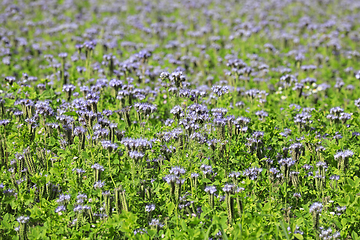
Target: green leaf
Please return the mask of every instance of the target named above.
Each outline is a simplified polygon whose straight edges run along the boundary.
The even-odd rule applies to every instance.
[[[211,183],[211,180],[207,178],[203,178],[202,181],[204,183]]]
[[[342,226],[345,226],[347,222],[348,222],[346,218],[343,218],[341,221]]]
[[[6,229],[10,229],[11,227],[11,226],[8,221],[3,220],[1,223],[1,225],[5,227]]]
[[[300,234],[294,234],[294,238],[295,237],[300,240],[304,239],[302,238],[304,237]]]
[[[168,216],[171,216],[173,212],[173,211],[175,208],[175,204],[172,202],[171,202],[167,204],[168,208]]]
[[[353,179],[348,178],[347,181],[350,186],[355,187],[356,187],[355,181],[351,180]]]
[[[280,224],[284,234],[287,240],[289,240],[290,239],[287,231],[285,227],[284,222],[280,220]]]
[[[271,202],[268,202],[264,205],[263,210],[264,211],[270,211],[272,209]]]
[[[352,239],[356,240],[360,238],[359,237],[358,235],[354,230],[351,235]]]
[[[72,116],[77,116],[79,115],[75,112],[66,112],[64,113],[63,114],[63,115]]]
[[[43,100],[52,99],[56,97],[56,96],[53,91],[54,90],[46,90],[40,95],[39,100]]]
[[[187,226],[185,220],[181,220],[181,223],[180,221],[182,228],[182,230],[187,231]]]
[[[359,186],[360,184],[360,177],[359,179],[356,175],[354,178],[355,182],[355,186]]]
[[[350,196],[348,194],[345,198],[346,203],[349,205],[350,203]]]
[[[214,225],[214,224],[215,223],[211,224],[207,230],[205,239],[209,239],[211,230]]]
[[[90,159],[89,154],[85,151],[84,150],[81,154],[84,159]]]
[[[89,231],[90,229],[90,224],[88,223],[81,228],[81,229],[85,231]]]
[[[3,218],[3,221],[8,221],[9,217],[9,213],[6,213]]]

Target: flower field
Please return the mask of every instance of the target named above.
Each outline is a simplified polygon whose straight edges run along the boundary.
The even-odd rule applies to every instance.
[[[360,2],[353,0],[201,0],[197,1],[181,0],[89,0],[3,0],[0,8],[0,239],[224,239],[360,239]]]

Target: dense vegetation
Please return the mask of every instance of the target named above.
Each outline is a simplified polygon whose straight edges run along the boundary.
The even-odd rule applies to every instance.
[[[81,1],[61,0],[3,0],[0,9],[0,82],[0,239],[297,239],[359,239],[360,219],[359,119],[360,97],[360,2],[349,0],[247,0],[241,1],[203,0],[196,1],[178,0]]]

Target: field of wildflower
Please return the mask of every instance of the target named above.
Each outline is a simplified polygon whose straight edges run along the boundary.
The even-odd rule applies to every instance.
[[[112,0],[3,0],[0,7],[0,239],[206,239],[292,239],[360,239],[360,119],[360,1],[352,0]]]

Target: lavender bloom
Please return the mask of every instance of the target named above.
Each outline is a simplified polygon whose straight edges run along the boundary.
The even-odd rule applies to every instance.
[[[279,135],[283,137],[287,137],[287,136],[291,135],[292,130],[287,128],[284,129],[284,132],[279,133]]]
[[[245,106],[244,102],[240,101],[241,102],[238,102],[234,105],[237,107],[241,107]]]
[[[104,171],[104,167],[97,163],[95,163],[95,164],[91,166],[91,168],[102,172]]]
[[[224,95],[224,94],[229,92],[229,87],[227,86],[215,85],[212,87],[212,91],[220,97],[220,96]]]
[[[82,127],[78,126],[79,127],[75,127],[74,131],[74,135],[77,136],[82,135],[80,134],[85,134],[86,133],[86,129]]]
[[[302,166],[305,170],[309,170],[313,168],[313,166],[306,164],[305,164]]]
[[[254,114],[259,117],[259,120],[264,120],[267,116],[268,118],[268,113],[266,111],[263,110],[259,111],[258,111]]]
[[[170,111],[170,113],[175,115],[177,119],[178,118],[179,118],[183,116],[182,112],[183,110],[180,106],[177,106],[173,107]]]
[[[119,100],[126,99],[124,98],[130,95],[129,91],[125,90],[121,90],[119,91],[118,91],[117,95],[117,99]]]
[[[259,139],[263,138],[264,134],[264,132],[260,131],[255,131],[252,135],[253,138],[258,139]]]
[[[152,143],[146,139],[141,138],[137,139],[129,138],[124,138],[121,140],[121,144],[122,144],[129,150],[147,150],[152,148]]]
[[[304,233],[298,229],[300,229],[299,225],[298,227],[297,225],[294,232],[294,234],[298,234],[303,235]]]
[[[145,206],[145,211],[147,212],[151,212],[155,210],[155,204],[149,204]]]
[[[223,127],[227,124],[227,120],[224,118],[215,118],[214,120],[214,124],[219,127]]]
[[[99,181],[95,183],[94,186],[95,189],[100,189],[105,185],[105,181]]]
[[[73,209],[74,212],[81,212],[83,210],[83,206],[81,205],[75,205]]]
[[[360,108],[360,98],[356,100],[355,99],[354,103],[356,107]],[[359,75],[360,77],[360,74]]]
[[[139,228],[134,230],[134,235],[138,235],[136,234],[142,235],[147,233],[147,230],[143,228]]]
[[[231,174],[230,172],[228,176],[231,178],[239,178],[241,174],[240,172],[231,172]]]
[[[72,92],[77,88],[75,86],[71,84],[66,84],[68,85],[63,85],[63,92]]]
[[[307,112],[302,112],[304,113],[297,114],[294,118],[294,122],[300,125],[300,126],[310,124],[308,123],[312,123],[313,122],[309,119],[313,116]]]
[[[236,118],[234,121],[235,125],[245,126],[246,125],[250,123],[250,118],[242,117],[243,116]]]
[[[295,161],[291,158],[282,158],[284,159],[280,159],[278,162],[281,166],[285,166],[290,167],[294,165],[295,165],[296,161]]]
[[[320,161],[316,163],[316,166],[319,168],[323,169],[327,169],[328,167],[326,163],[327,162],[325,162]]]
[[[4,78],[4,79],[7,83],[8,81],[11,86],[16,80],[16,78],[12,76],[8,76]]]
[[[99,189],[103,187],[105,185],[105,181],[99,181],[95,183],[94,186],[95,189],[99,188]]]
[[[301,198],[301,194],[299,193],[295,193],[294,192],[293,197],[297,198]]]
[[[58,197],[60,198],[55,201],[59,204],[63,204],[66,203],[70,201],[70,196],[69,194],[63,195],[65,194],[62,194]]]
[[[4,120],[0,120],[0,126],[5,126],[9,124],[10,122],[10,120],[8,119],[2,119]]]
[[[201,169],[204,175],[205,175],[213,173],[212,169],[213,168],[209,165],[202,164],[200,167],[200,171]]]
[[[198,178],[199,176],[199,174],[197,173],[191,173],[191,178]]]
[[[357,137],[360,136],[360,133],[358,132],[353,132],[352,135],[353,137]]]
[[[146,103],[136,103],[134,104],[134,108],[135,108],[137,112],[141,112],[147,116],[151,114],[152,113],[153,113],[157,110],[157,106],[155,105],[150,104]]]
[[[334,157],[335,160],[341,159],[345,160],[343,159],[347,159],[353,156],[355,154],[350,150],[346,150],[344,151],[340,151],[335,154]]]
[[[16,219],[19,223],[24,224],[26,224],[29,220],[30,218],[27,216],[21,216]]]
[[[165,181],[169,184],[174,183],[176,182],[177,178],[175,175],[169,174],[170,175],[166,175],[163,179]]]
[[[78,194],[77,197],[77,203],[80,204],[85,203],[83,202],[87,199],[87,195],[85,194]]]
[[[122,87],[123,86],[123,82],[121,80],[113,79],[111,81],[110,79],[109,86],[111,87],[116,89],[116,90]]]
[[[66,207],[63,205],[58,206],[55,210],[55,213],[65,212],[66,211]]]
[[[214,152],[217,145],[220,141],[216,139],[211,139],[206,142],[210,149],[211,148]]]
[[[234,191],[235,189],[235,185],[231,184],[225,184],[223,188],[223,191],[226,193],[230,193]]]
[[[173,174],[168,174],[170,175],[166,175],[163,179],[165,181],[169,184],[172,185],[175,183],[179,185],[180,185],[184,184],[185,180],[186,179],[181,179],[180,177]]]
[[[314,203],[310,206],[309,211],[311,213],[318,213],[322,212],[323,206],[321,203],[317,202]]]
[[[158,219],[152,219],[150,223],[149,221],[149,226],[154,227],[162,227],[165,226],[161,223],[160,222]]]
[[[54,111],[53,110],[50,106],[50,103],[47,101],[37,101],[37,103],[35,105],[35,110],[36,114],[47,116],[52,116],[54,115]]]
[[[261,173],[263,169],[261,168],[256,167],[252,167],[247,169],[243,172],[243,176],[249,177],[252,180],[254,180],[258,178],[258,174],[260,174]]]
[[[339,113],[345,112],[343,111],[345,110],[340,107],[334,107],[330,109],[330,114],[334,114],[338,116],[341,114]]]
[[[334,180],[337,181],[341,178],[340,177],[339,175],[333,175],[329,177],[330,180]]]
[[[166,121],[165,119],[164,125],[167,126],[171,126],[174,122],[174,120],[172,119],[167,119]]]
[[[185,174],[186,170],[182,168],[177,166],[178,167],[172,167],[170,171],[169,170],[170,174],[174,174],[175,176],[179,176]]]
[[[111,151],[109,152],[116,150],[118,147],[116,143],[111,143],[111,141],[106,140],[102,140],[104,141],[101,141],[102,147],[105,149]]]
[[[279,173],[280,171],[278,169],[274,168],[270,168],[269,171],[270,174],[275,175]]]
[[[62,52],[61,54],[60,52],[58,56],[61,58],[65,58],[69,55],[65,52]]]
[[[340,216],[341,215],[346,211],[347,207],[345,206],[341,207],[337,207],[335,208],[336,214],[336,215]]]
[[[210,194],[213,194],[217,191],[216,186],[206,186],[204,190],[206,192]]]
[[[160,77],[162,80],[168,79],[170,75],[168,72],[161,72]]]
[[[318,146],[317,148],[316,146],[316,152],[322,152],[326,150],[326,148],[322,146]]]
[[[340,235],[341,236],[339,232],[334,232],[336,233],[332,234],[332,230],[331,228],[325,229],[324,229],[321,227],[320,229],[321,231],[319,235],[319,238],[322,239],[326,240],[331,239],[340,239]]]
[[[351,119],[352,115],[351,113],[340,113],[339,121],[340,119],[344,124],[349,120]]]
[[[217,118],[223,118],[227,113],[229,111],[225,108],[215,108],[211,109],[212,114]]]
[[[144,153],[136,151],[130,151],[129,153],[129,157],[133,159],[138,160],[142,159],[145,155]]]

